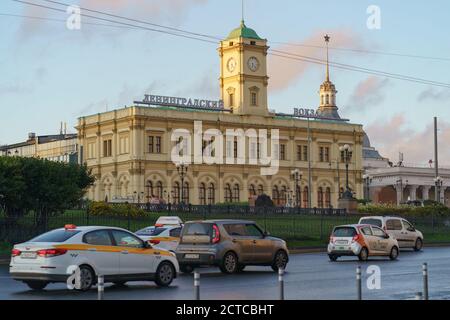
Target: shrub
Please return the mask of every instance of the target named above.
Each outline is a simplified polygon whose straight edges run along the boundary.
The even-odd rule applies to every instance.
[[[441,216],[445,216],[450,215],[450,209],[445,206],[441,204],[430,205],[428,206],[420,207],[405,205],[381,204],[368,204],[364,205],[358,205],[358,212],[362,214],[369,215],[389,215],[412,216],[428,216],[432,215]]]
[[[145,215],[145,211],[131,204],[116,204],[112,205],[104,202],[90,202],[88,209],[89,214],[95,216],[107,216],[124,217],[128,217],[128,215],[131,217],[140,217]]]

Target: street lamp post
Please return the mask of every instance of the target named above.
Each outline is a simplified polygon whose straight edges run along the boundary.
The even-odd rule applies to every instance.
[[[345,163],[346,171],[346,189],[342,197],[344,199],[353,199],[353,195],[349,187],[349,164],[351,160],[352,155],[352,151],[351,147],[347,144],[345,145],[340,147],[339,150],[344,153],[343,154],[343,158]]]
[[[440,195],[441,189],[443,185],[443,179],[439,176],[438,176],[434,179],[435,187],[435,198],[436,202],[437,202],[441,203],[441,199]]]
[[[181,163],[177,165],[177,171],[180,177],[181,181],[181,203],[184,204],[184,180],[186,176],[188,171],[188,167],[186,164],[182,163]]]
[[[152,185],[151,185],[150,181],[148,181],[146,186],[147,190],[147,202],[148,208],[150,204],[151,192],[150,193],[151,189]]]
[[[301,181],[303,173],[304,172],[297,170],[299,169],[294,169],[293,171],[292,169],[291,175],[295,182],[295,197],[296,207],[299,207],[299,181]]]
[[[370,196],[370,186],[372,182],[372,177],[369,175],[364,175],[363,177],[364,183],[366,190],[366,199],[369,203],[371,201]]]

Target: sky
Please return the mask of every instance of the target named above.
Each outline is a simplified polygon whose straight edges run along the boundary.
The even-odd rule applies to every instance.
[[[78,117],[123,107],[143,98],[146,93],[174,96],[208,98],[219,99],[219,67],[218,44],[198,41],[147,30],[110,25],[114,23],[81,17],[81,30],[68,30],[66,6],[39,0],[25,1],[57,8],[64,12],[41,8],[10,0],[0,0],[0,145],[26,140],[29,131],[40,135],[59,133],[60,121],[67,122],[69,131],[74,133]],[[246,25],[268,40],[270,48],[324,60],[323,35],[331,35],[330,61],[334,62],[450,84],[450,43],[448,39],[450,2],[445,0],[423,1],[362,0],[320,1],[278,0],[245,0],[244,13]],[[395,79],[331,67],[331,78],[338,90],[337,100],[341,116],[363,125],[375,148],[395,162],[400,151],[404,154],[404,161],[411,164],[427,164],[433,157],[433,116],[439,117],[440,164],[450,165],[450,88]],[[223,38],[240,23],[242,13],[240,0],[58,0],[65,3],[167,26]],[[317,108],[319,102],[318,91],[326,72],[322,65],[268,56],[269,86],[269,108],[292,114],[294,107]],[[368,28],[367,21],[371,16],[366,9],[375,4],[380,10],[379,29]]]

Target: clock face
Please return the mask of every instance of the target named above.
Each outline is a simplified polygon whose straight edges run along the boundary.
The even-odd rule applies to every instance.
[[[233,72],[235,69],[237,65],[237,63],[235,59],[234,58],[230,58],[227,63],[227,68],[229,72]]]
[[[252,57],[250,58],[249,58],[248,62],[248,66],[250,70],[254,72],[258,70],[260,64],[259,63],[258,59],[256,57]]]

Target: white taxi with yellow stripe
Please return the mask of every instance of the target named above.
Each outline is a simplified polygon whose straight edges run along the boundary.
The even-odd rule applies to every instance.
[[[149,241],[155,248],[159,248],[174,252],[178,246],[183,225],[183,221],[179,217],[175,216],[160,216],[154,226],[147,227],[136,232],[135,234],[145,241]]]
[[[127,230],[119,228],[94,226],[84,227],[77,227],[73,225],[66,225],[65,228],[57,229],[43,234],[27,242],[13,246],[10,267],[10,274],[13,279],[25,282],[31,289],[40,290],[46,287],[48,283],[67,282],[74,273],[78,275],[78,285],[76,289],[84,291],[90,289],[96,282],[99,275],[104,276],[104,281],[122,285],[129,281],[153,281],[159,286],[169,286],[178,273],[179,266],[175,255],[169,251],[154,247]]]

